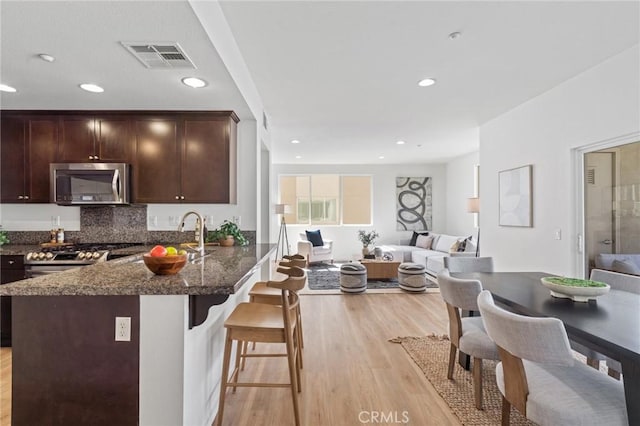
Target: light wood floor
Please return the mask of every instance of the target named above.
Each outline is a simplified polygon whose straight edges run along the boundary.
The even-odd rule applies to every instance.
[[[11,348],[0,348],[0,425],[10,425],[11,413]]]
[[[415,336],[430,333],[446,333],[447,325],[446,313],[440,294],[422,294],[301,295],[305,339],[303,385],[300,401],[302,424],[307,426],[379,424],[442,425],[459,425],[460,423],[400,345],[387,342],[389,338],[400,336]],[[289,389],[239,388],[236,394],[228,393],[223,425],[284,425],[293,424],[291,395]],[[248,380],[274,378],[284,382],[288,380],[286,361],[282,359],[248,360],[243,377]],[[10,425],[10,351],[3,348],[0,353],[0,425]],[[391,422],[371,421],[380,412]],[[257,349],[264,349],[266,345],[259,345]]]

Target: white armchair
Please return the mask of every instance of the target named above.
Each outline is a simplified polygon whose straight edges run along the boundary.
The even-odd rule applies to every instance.
[[[311,242],[307,238],[306,233],[299,233],[299,240],[297,244],[298,254],[305,256],[308,264],[326,261],[333,263],[333,252],[332,254],[333,240],[323,239],[324,245],[314,247]]]

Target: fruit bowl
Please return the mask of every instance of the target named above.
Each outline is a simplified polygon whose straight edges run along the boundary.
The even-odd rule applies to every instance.
[[[183,268],[187,262],[187,254],[179,255],[169,255],[157,257],[147,253],[143,255],[143,261],[147,268],[155,274],[160,275],[170,275],[178,273]]]
[[[551,296],[561,298],[568,298],[577,302],[587,302],[590,300],[594,300],[599,296],[605,294],[610,290],[610,286],[606,283],[595,281],[580,279],[561,277],[545,277],[541,279],[542,284],[550,290]]]

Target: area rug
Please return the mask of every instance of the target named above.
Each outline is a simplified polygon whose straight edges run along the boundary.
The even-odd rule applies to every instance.
[[[339,270],[341,263],[328,264],[320,263],[310,265],[308,269],[308,288],[311,290],[339,290],[340,286],[340,274]],[[399,289],[397,278],[393,278],[388,280],[367,280],[367,290],[374,289]],[[427,288],[437,288],[436,284],[427,279]]]
[[[447,371],[450,342],[447,336],[439,336],[431,335],[422,337],[400,337],[388,340],[394,343],[400,343],[448,405],[463,425],[493,426],[501,424],[501,395],[496,385],[495,372],[496,361],[483,360],[483,410],[476,410],[474,401],[472,372],[465,370],[456,363],[453,380],[447,380]],[[511,413],[511,425],[519,425],[536,426],[533,422],[529,421],[516,410],[512,408]]]

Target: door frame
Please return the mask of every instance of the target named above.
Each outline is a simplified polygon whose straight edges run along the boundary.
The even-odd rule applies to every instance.
[[[579,276],[586,278],[588,271],[588,262],[586,250],[585,237],[585,202],[584,155],[591,152],[612,148],[623,145],[640,141],[640,131],[638,131],[585,145],[572,149],[573,176],[573,180],[571,189],[574,195],[573,208],[575,223],[574,233],[575,238],[574,255],[574,269]]]

